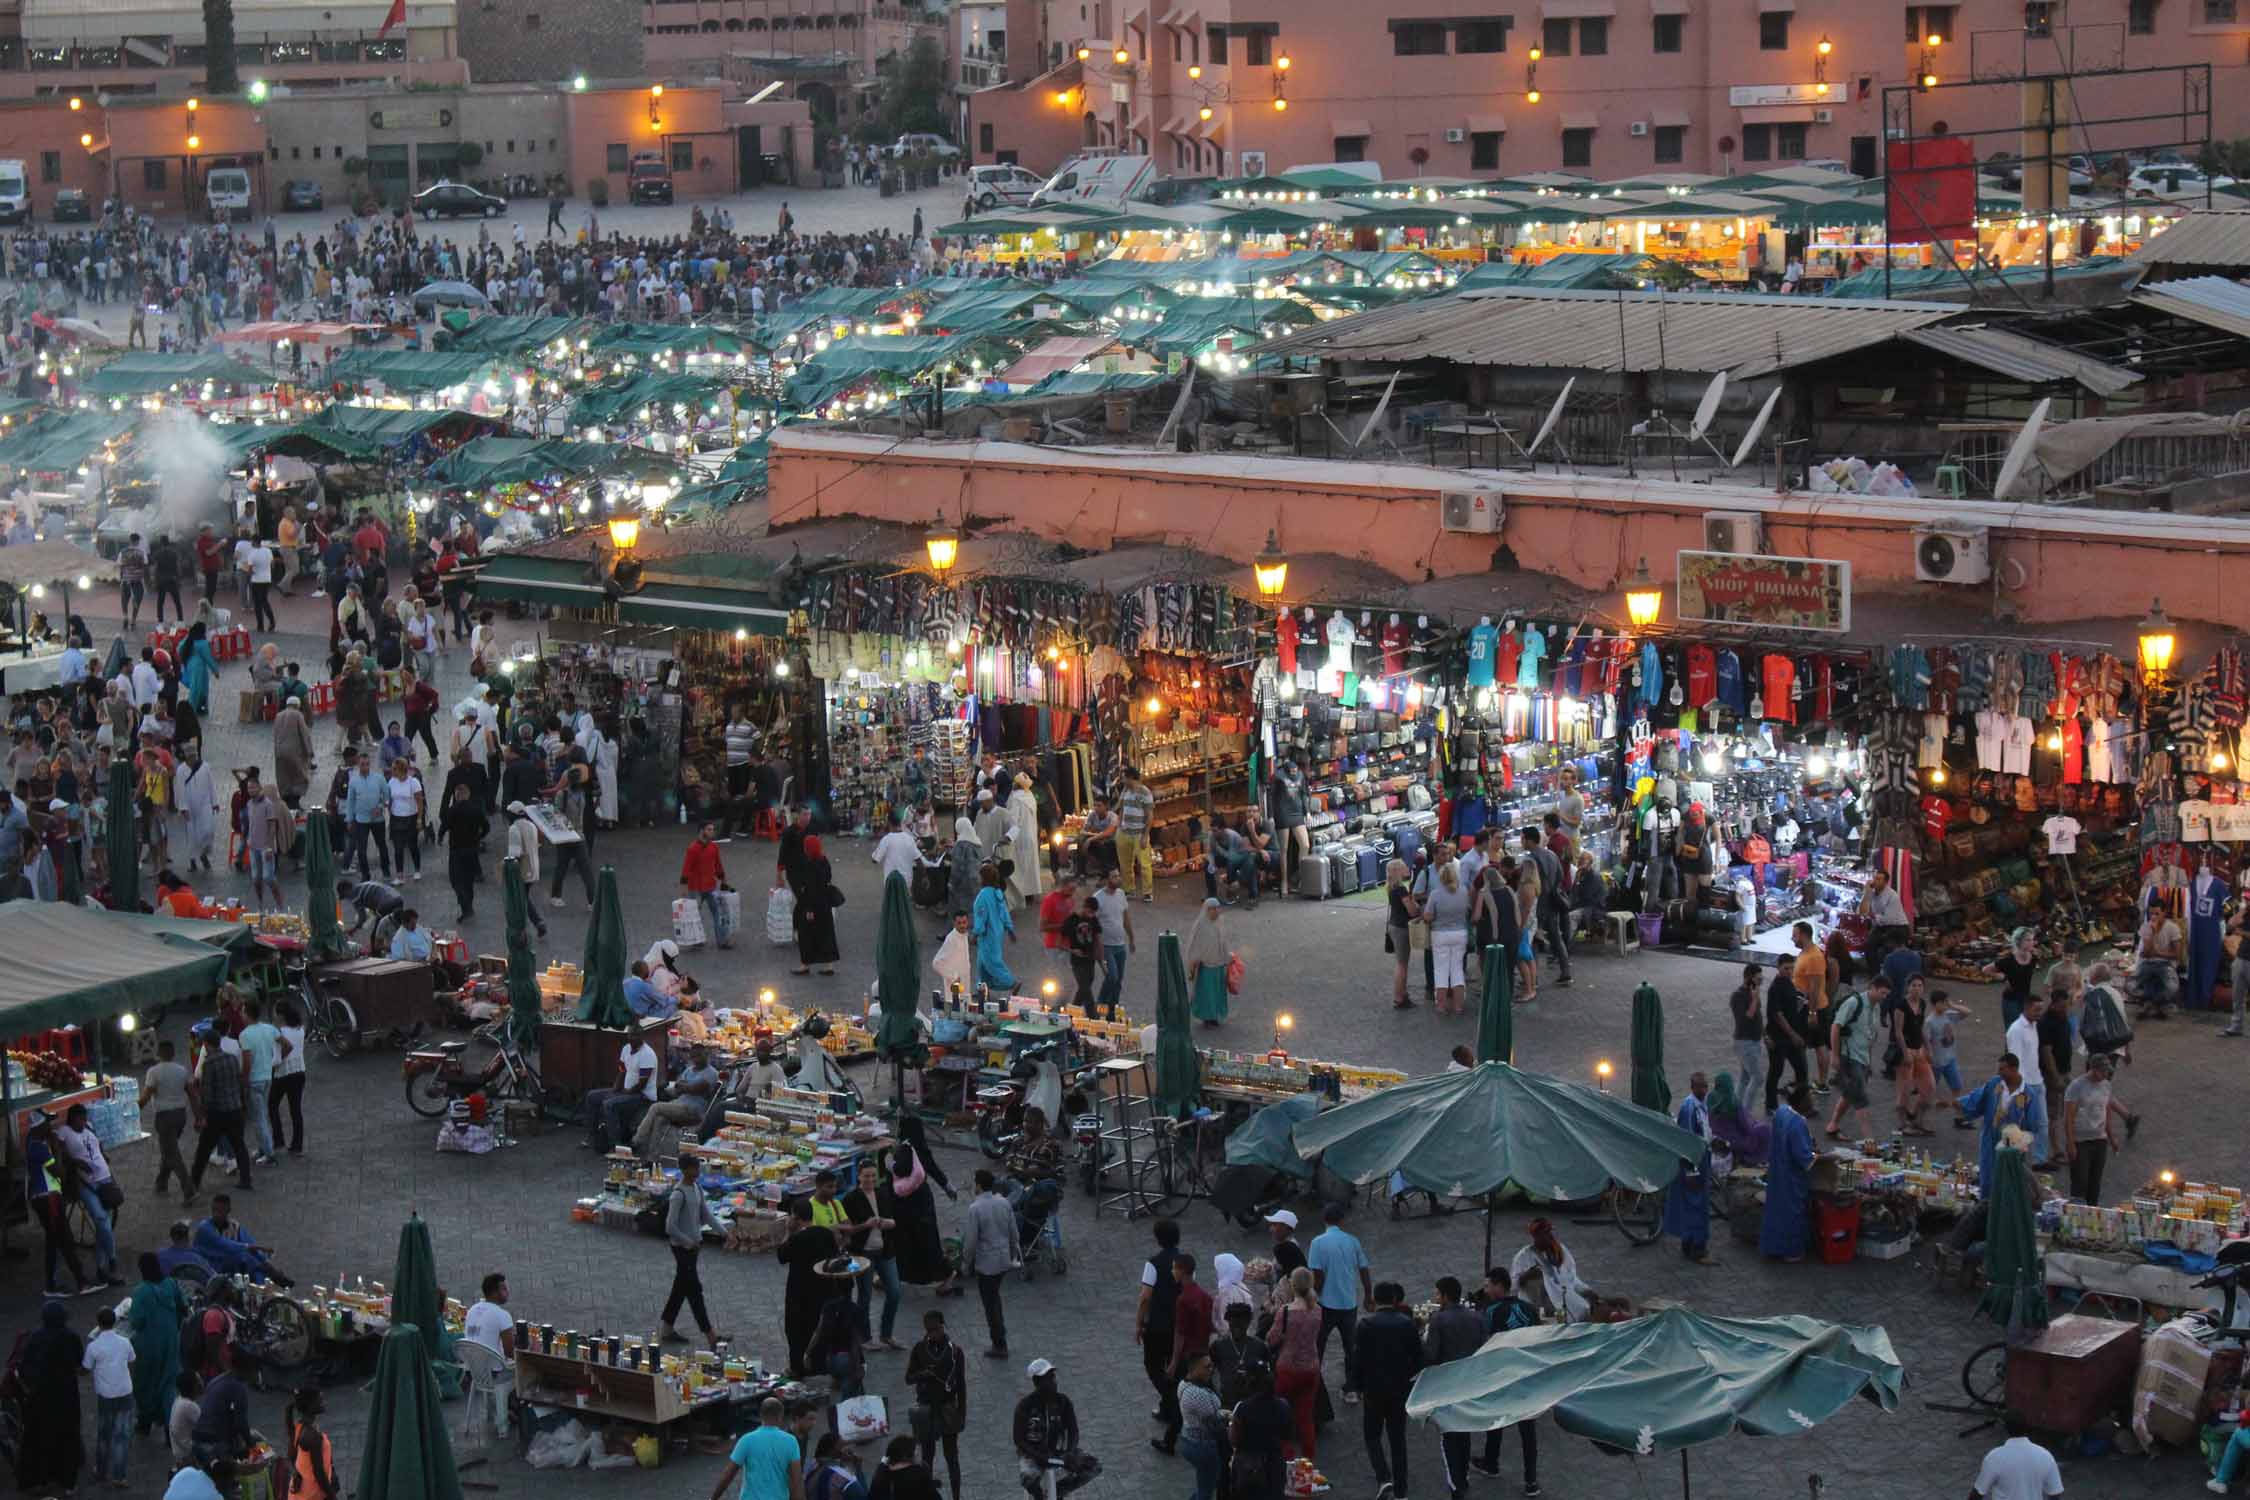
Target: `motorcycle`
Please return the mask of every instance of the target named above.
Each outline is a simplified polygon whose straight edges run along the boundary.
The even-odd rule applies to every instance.
[[[978,1089],[968,1105],[977,1118],[975,1129],[980,1149],[988,1159],[999,1160],[1007,1156],[1022,1132],[1022,1118],[1027,1107],[1039,1107],[1052,1128],[1060,1125],[1063,1091],[1054,1042],[1024,1050],[1012,1067],[1007,1083]]]
[[[472,1075],[463,1058],[469,1042],[451,1041],[409,1052],[401,1062],[407,1103],[414,1112],[427,1118],[444,1117],[452,1100],[480,1093],[493,1102],[504,1099],[541,1100],[545,1091],[536,1071],[516,1046],[503,1021],[480,1026],[471,1036],[494,1047],[493,1055]]]

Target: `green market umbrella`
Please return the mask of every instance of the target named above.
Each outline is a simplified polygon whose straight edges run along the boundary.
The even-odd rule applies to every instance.
[[[104,841],[110,880],[110,909],[135,913],[140,910],[138,852],[132,767],[129,759],[118,759],[110,767],[107,795],[107,822]]]
[[[1660,997],[1652,985],[1644,982],[1633,994],[1630,1032],[1631,1078],[1630,1095],[1633,1103],[1669,1116],[1672,1094],[1663,1069],[1663,1013]]]
[[[418,1326],[396,1321],[382,1340],[366,1426],[357,1494],[387,1500],[461,1500],[462,1489],[451,1451],[440,1395]]]
[[[329,819],[325,811],[317,808],[307,816],[305,828],[307,894],[308,955],[315,961],[344,956],[348,946],[337,915],[336,866]]]
[[[533,968],[536,961],[529,938],[529,897],[522,874],[521,860],[512,856],[503,861],[503,888],[508,968],[509,1028],[519,1048],[535,1045],[543,1018],[543,1007]]]
[[[435,1272],[434,1251],[428,1225],[415,1213],[401,1228],[391,1290],[391,1315],[394,1323],[420,1328],[428,1359],[439,1358],[443,1311]]]
[[[2037,1196],[2023,1149],[2005,1144],[1995,1154],[1985,1238],[1985,1286],[1978,1303],[1979,1314],[2005,1327],[2011,1335],[2046,1327],[2049,1317],[2043,1258],[2038,1251],[2034,1218]]]
[[[916,1017],[919,986],[918,945],[913,924],[912,903],[906,876],[894,872],[885,879],[876,943],[877,987],[883,1016],[875,1042],[879,1056],[893,1057],[913,1047],[917,1038]]]
[[[74,837],[65,840],[58,871],[59,898],[64,903],[75,906],[82,904],[85,896],[84,875],[80,840]]]
[[[1513,957],[1502,945],[1487,945],[1484,950],[1477,1053],[1477,1061],[1513,1064],[1513,995],[1514,973]]]
[[[1194,1108],[1200,1094],[1201,1063],[1191,1034],[1187,982],[1177,933],[1165,932],[1159,936],[1157,946],[1158,993],[1156,1014],[1157,1036],[1152,1106],[1167,1116],[1183,1117]]]
[[[1752,1436],[1776,1436],[1806,1431],[1861,1398],[1887,1411],[1896,1410],[1905,1372],[1881,1326],[1836,1324],[1801,1316],[1754,1319],[1717,1318],[1675,1306],[1628,1322],[1536,1325],[1498,1334],[1468,1357],[1422,1370],[1408,1396],[1407,1417],[1432,1420],[1443,1432],[1482,1432],[1552,1414],[1558,1426],[1611,1450],[1645,1456],[1677,1449],[1686,1481],[1686,1449],[1739,1431]]]
[[[624,998],[622,986],[627,972],[626,943],[615,867],[604,865],[599,874],[593,917],[588,929],[583,958],[582,991],[576,1017],[602,1027],[621,1029],[628,1027],[634,1018]]]

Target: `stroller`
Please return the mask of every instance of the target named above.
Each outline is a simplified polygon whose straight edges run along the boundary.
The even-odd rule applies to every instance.
[[[1033,1281],[1042,1267],[1058,1277],[1067,1273],[1069,1264],[1061,1234],[1059,1208],[1065,1192],[1060,1178],[1048,1177],[1028,1184],[1015,1212],[1024,1281]]]
[[[914,905],[925,910],[942,911],[948,898],[949,873],[945,859],[936,849],[934,839],[926,837],[920,841],[921,855],[914,867],[909,880],[910,897]]]

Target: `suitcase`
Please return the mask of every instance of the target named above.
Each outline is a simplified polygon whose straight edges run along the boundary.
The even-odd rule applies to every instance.
[[[1385,831],[1393,841],[1395,857],[1405,860],[1411,865],[1416,855],[1426,847],[1426,841],[1421,830],[1414,823],[1401,821],[1387,825]]]
[[[1324,853],[1314,850],[1300,859],[1297,869],[1297,895],[1313,899],[1324,899],[1330,895],[1330,862]]]
[[[1357,852],[1357,884],[1360,889],[1367,889],[1383,884],[1382,865],[1385,852],[1371,844],[1361,846]]]
[[[1358,868],[1358,856],[1355,848],[1339,846],[1331,851],[1329,857],[1331,865],[1330,887],[1331,894],[1340,895],[1355,893],[1360,887]]]

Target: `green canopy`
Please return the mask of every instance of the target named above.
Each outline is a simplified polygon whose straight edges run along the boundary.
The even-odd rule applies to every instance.
[[[2037,1196],[2024,1150],[2005,1145],[1996,1150],[1988,1192],[1983,1288],[1976,1311],[2014,1334],[2046,1327],[2049,1317],[2043,1255],[2038,1250],[2035,1220]]]
[[[740,353],[750,349],[750,338],[732,329],[709,325],[664,323],[660,324],[613,324],[590,336],[591,350],[606,356],[635,355],[643,357],[691,353]]]
[[[338,918],[337,875],[329,818],[317,808],[305,821],[305,867],[307,886],[308,955],[315,961],[343,957],[348,946]]]
[[[228,956],[207,944],[130,925],[115,914],[63,903],[22,900],[0,905],[0,950],[10,957],[0,968],[0,1021],[9,1037],[75,1024],[211,993],[226,979]]]
[[[316,460],[366,460],[412,443],[440,427],[455,424],[483,424],[486,420],[460,411],[401,410],[333,403],[310,419],[279,430],[265,445],[272,453]]]
[[[529,938],[529,900],[520,860],[512,855],[503,861],[503,891],[508,965],[509,1029],[518,1047],[528,1048],[535,1045],[543,1018],[543,1006],[533,967],[536,961]]]
[[[173,936],[223,951],[232,958],[248,956],[255,947],[256,929],[249,924],[231,921],[176,917],[166,909],[153,914],[114,912],[103,914],[110,921],[141,932]]]
[[[886,877],[875,948],[877,982],[882,1018],[875,1042],[878,1054],[889,1058],[913,1047],[917,1038],[916,1018],[920,983],[918,950],[909,885],[904,875],[895,872]]]
[[[1537,264],[1525,262],[1487,262],[1474,267],[1455,284],[1455,291],[1515,287],[1569,290],[1607,290],[1647,274],[1651,267],[1650,257],[1637,253],[1565,252]]]
[[[1216,181],[1208,184],[1216,202],[1234,195],[1245,196],[1326,190],[1364,193],[1376,190],[1382,184],[1375,178],[1338,169],[1317,167],[1288,171],[1281,174]]]
[[[261,369],[223,353],[190,354],[133,350],[117,356],[80,382],[80,393],[95,398],[133,398],[173,391],[182,387],[195,387],[186,394],[199,394],[204,383],[241,387],[269,388],[279,377],[273,372]]]
[[[574,476],[622,471],[644,474],[665,474],[674,471],[674,462],[651,450],[628,444],[501,436],[481,436],[461,445],[423,470],[424,482],[453,489],[482,490],[502,485],[537,482],[553,476]]]
[[[1672,1094],[1663,1066],[1663,1014],[1660,996],[1651,984],[1644,982],[1633,993],[1631,1005],[1630,1042],[1631,1070],[1630,1093],[1634,1104],[1669,1116]]]
[[[1476,1055],[1478,1062],[1513,1063],[1513,1000],[1514,970],[1513,955],[1502,945],[1487,945],[1483,951],[1478,1042]]]
[[[719,377],[646,370],[616,375],[581,393],[569,407],[568,422],[572,430],[641,421],[644,410],[650,411],[649,421],[668,430],[691,421],[700,412],[717,410],[731,383]]]
[[[596,900],[585,943],[582,968],[582,989],[576,1018],[599,1026],[622,1029],[634,1019],[622,993],[627,971],[626,941],[615,867],[604,864],[598,877]]]
[[[130,758],[120,758],[111,763],[107,791],[107,819],[104,843],[110,883],[109,908],[116,912],[136,912],[140,910],[138,848],[132,764]]]
[[[58,873],[60,901],[73,907],[82,905],[86,896],[82,848],[83,840],[76,838],[65,840],[64,852]]]
[[[427,1354],[423,1335],[415,1324],[395,1321],[381,1344],[364,1433],[357,1494],[387,1500],[462,1500],[462,1488],[452,1455],[440,1393]]]
[[[63,473],[77,469],[108,444],[122,437],[134,424],[138,414],[103,410],[83,410],[32,419],[12,425],[0,439],[0,474],[18,470],[30,473]]]
[[[1795,1435],[1835,1415],[1859,1397],[1887,1411],[1895,1410],[1906,1376],[1886,1333],[1880,1326],[1836,1324],[1808,1317],[1717,1318],[1675,1306],[1627,1322],[1535,1325],[1497,1334],[1469,1357],[1423,1369],[1407,1398],[1408,1418],[1430,1420],[1445,1432],[1483,1432],[1553,1414],[1557,1426],[1613,1450],[1642,1455],[1681,1450],[1739,1431],[1752,1436]]]
[[[1165,932],[1158,937],[1155,1080],[1152,1089],[1152,1107],[1168,1116],[1183,1117],[1195,1107],[1201,1092],[1201,1061],[1191,1033],[1187,982],[1177,933]]]
[[[482,381],[494,366],[496,356],[482,352],[435,353],[409,349],[353,350],[332,361],[325,369],[328,381],[357,384],[380,383],[393,394],[419,394],[461,387]]]
[[[1320,1096],[1308,1092],[1294,1095],[1263,1107],[1227,1135],[1224,1146],[1224,1160],[1229,1166],[1256,1165],[1297,1177],[1305,1176],[1305,1165],[1292,1144],[1292,1133],[1296,1126],[1320,1113]]]
[[[1160,371],[1134,372],[1056,371],[1044,377],[1020,393],[1022,399],[1133,394],[1149,391],[1178,377]]]
[[[1444,1196],[1475,1197],[1513,1187],[1535,1197],[1559,1201],[1593,1198],[1615,1182],[1645,1192],[1658,1192],[1671,1181],[1680,1163],[1700,1163],[1706,1145],[1661,1116],[1598,1089],[1524,1071],[1502,1062],[1482,1062],[1473,1069],[1416,1078],[1330,1110],[1297,1128],[1293,1140],[1300,1155],[1355,1183],[1370,1183],[1398,1171],[1411,1186]]]
[[[575,342],[598,326],[593,320],[569,317],[500,315],[478,318],[451,332],[447,340],[452,351],[507,355],[522,355],[540,352],[563,342]]]
[[[427,1223],[414,1213],[401,1228],[391,1287],[392,1321],[420,1329],[428,1359],[439,1358],[443,1310],[438,1288],[431,1235]]]

